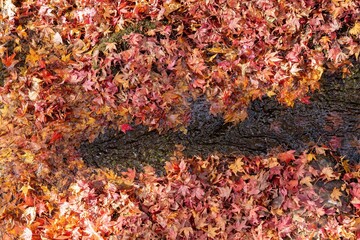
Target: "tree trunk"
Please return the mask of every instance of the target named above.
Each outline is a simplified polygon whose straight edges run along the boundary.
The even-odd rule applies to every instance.
[[[225,124],[221,117],[216,117],[209,114],[209,106],[205,99],[198,99],[192,103],[192,118],[187,135],[179,132],[171,132],[161,135],[154,131],[149,132],[145,127],[139,126],[125,134],[109,131],[101,136],[92,143],[83,143],[80,150],[85,161],[90,165],[111,168],[118,172],[128,168],[135,168],[139,170],[145,165],[149,164],[156,168],[160,174],[163,170],[163,164],[171,155],[175,149],[176,143],[185,146],[184,155],[189,156],[198,155],[205,156],[214,152],[218,152],[227,155],[231,154],[258,155],[294,149],[300,152],[315,144],[324,144],[337,150],[340,155],[344,156],[352,162],[360,162],[360,73],[358,70],[353,76],[343,79],[339,75],[331,74],[324,74],[321,83],[321,89],[310,97],[311,104],[297,103],[292,109],[281,105],[272,98],[266,98],[254,101],[249,107],[248,112],[249,118],[237,125]]]

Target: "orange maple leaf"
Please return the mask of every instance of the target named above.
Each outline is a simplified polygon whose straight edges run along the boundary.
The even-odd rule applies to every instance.
[[[15,62],[14,59],[16,55],[16,53],[14,53],[10,56],[9,57],[7,53],[6,55],[7,56],[2,59],[2,63],[7,67],[5,68],[10,68],[14,66],[18,61],[16,60]]]
[[[290,161],[295,160],[295,155],[294,157],[295,150],[291,150],[283,153],[278,154],[278,159],[281,161],[286,163],[287,165]]]

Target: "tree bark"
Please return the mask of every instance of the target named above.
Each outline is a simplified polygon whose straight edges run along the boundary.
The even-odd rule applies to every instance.
[[[266,98],[254,101],[248,109],[249,118],[237,125],[225,124],[222,118],[209,115],[209,105],[203,97],[192,102],[192,118],[186,135],[179,132],[169,132],[161,135],[154,131],[148,131],[144,126],[139,126],[125,134],[118,132],[109,131],[101,136],[92,143],[83,143],[80,150],[85,161],[90,165],[112,168],[117,172],[129,168],[135,168],[139,171],[145,165],[149,164],[156,168],[160,174],[163,170],[164,162],[169,159],[174,150],[177,143],[185,146],[184,154],[189,157],[195,155],[206,156],[215,152],[227,155],[238,154],[251,155],[263,155],[269,153],[294,149],[300,152],[315,144],[319,145],[324,144],[334,149],[351,162],[360,162],[360,72],[356,71],[354,75],[345,79],[337,74],[325,73],[321,81],[321,89],[310,97],[310,104],[296,103],[292,109],[281,105],[273,98]]]

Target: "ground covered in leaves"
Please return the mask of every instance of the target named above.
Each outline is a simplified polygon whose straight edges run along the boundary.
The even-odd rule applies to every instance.
[[[41,0],[10,1],[0,1],[0,138],[0,232],[2,239],[113,239],[122,238],[217,239],[302,238],[359,239],[359,216],[360,200],[359,165],[353,164],[322,146],[314,146],[300,154],[293,150],[256,157],[211,155],[207,158],[183,157],[181,144],[165,165],[165,176],[157,176],[150,166],[142,174],[130,169],[121,174],[108,169],[86,166],[78,151],[82,141],[92,141],[106,129],[114,128],[126,133],[139,124],[161,132],[176,130],[186,133],[190,118],[190,104],[200,98],[206,99],[211,114],[221,117],[228,123],[239,123],[248,117],[247,108],[252,101],[268,96],[291,108],[295,102],[309,103],[309,93],[319,88],[319,81],[325,69],[339,72],[345,76],[351,74],[349,64],[359,59],[360,1],[264,1],[260,0],[238,1],[213,0],[199,1],[109,1],[77,0],[71,1]]]
[[[81,165],[74,165],[74,160],[68,167],[72,181],[68,189],[60,186],[68,186],[69,175],[64,179],[65,175],[56,173],[52,179],[58,179],[58,189],[27,177],[27,183],[20,188],[16,199],[9,194],[10,178],[3,182],[3,199],[7,202],[2,211],[2,219],[19,216],[23,222],[22,226],[14,222],[7,222],[7,234],[3,235],[4,239],[9,239],[8,235],[21,233],[24,239],[45,237],[52,239],[76,239],[84,237],[91,239],[110,239],[125,238],[158,239],[166,237],[172,239],[257,239],[261,238],[270,239],[337,239],[341,236],[347,239],[355,239],[360,237],[360,221],[358,215],[360,204],[360,166],[351,166],[346,159],[335,156],[324,147],[315,147],[297,156],[291,151],[278,154],[273,156],[248,158],[243,156],[229,158],[216,155],[212,155],[206,159],[196,158],[187,159],[183,157],[180,145],[171,160],[166,163],[166,175],[162,177],[157,176],[153,168],[148,166],[142,174],[130,169],[121,175],[99,169],[90,169]]]

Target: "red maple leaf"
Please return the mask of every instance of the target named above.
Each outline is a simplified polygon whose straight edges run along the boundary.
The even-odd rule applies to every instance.
[[[130,126],[132,125],[127,124],[123,124],[120,126],[120,130],[124,133],[126,134],[127,131],[133,130],[134,129]]]
[[[291,160],[295,160],[295,155],[294,157],[295,150],[291,150],[283,153],[278,154],[278,159],[281,161],[285,162],[287,165]]]
[[[54,132],[49,142],[49,144],[52,144],[56,141],[62,138],[63,137],[61,133],[57,132]]]

